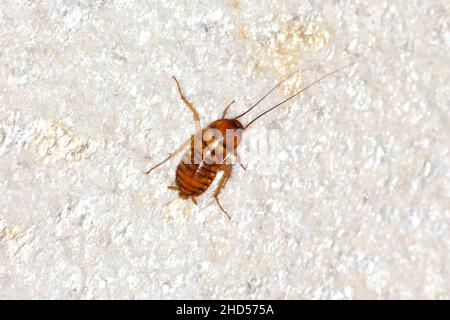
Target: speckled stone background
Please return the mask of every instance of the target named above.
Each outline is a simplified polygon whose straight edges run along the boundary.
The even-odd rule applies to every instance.
[[[211,1],[1,0],[0,13],[0,298],[273,298],[332,299],[450,298],[450,211],[449,24],[449,1],[263,1],[217,0]],[[167,186],[172,184],[178,157],[147,176],[142,172],[163,158],[194,131],[192,115],[179,100],[171,75],[176,74],[190,100],[198,107],[204,125],[218,117],[227,103],[236,98],[232,113],[242,112],[285,75],[297,70],[298,74],[260,106],[246,121],[316,78],[354,60],[360,63],[315,86],[290,104],[255,123],[245,134],[241,154],[246,171],[237,166],[222,196],[222,204],[234,217],[227,221],[212,198],[212,189],[198,199],[199,205],[180,200]],[[254,153],[250,147],[256,140],[260,148]]]

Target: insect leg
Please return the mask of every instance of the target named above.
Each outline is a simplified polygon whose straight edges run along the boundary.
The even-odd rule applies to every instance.
[[[224,209],[220,203],[219,196],[220,193],[223,188],[231,175],[232,169],[232,165],[230,164],[222,164],[221,168],[224,172],[214,193],[214,197],[218,205],[223,212],[227,217],[227,218],[231,219],[231,217]]]
[[[184,149],[185,146],[192,140],[193,136],[192,136],[187,140],[174,151],[168,155],[165,159],[148,170],[149,171],[143,172],[147,175],[153,170],[160,166],[171,159],[174,156]]]
[[[235,100],[232,100],[227,106],[224,110],[222,114],[222,118],[225,118],[226,114],[227,113],[229,108],[235,103]]]
[[[196,130],[196,132],[201,132],[200,117],[197,111],[194,106],[190,103],[184,95],[182,91],[181,87],[178,81],[175,76],[172,76],[172,77],[176,83],[177,87],[180,97],[182,100],[191,111],[192,111],[194,119]]]
[[[242,164],[240,156],[236,150],[234,153],[234,155],[237,161],[240,165],[244,171],[246,171],[246,167]]]

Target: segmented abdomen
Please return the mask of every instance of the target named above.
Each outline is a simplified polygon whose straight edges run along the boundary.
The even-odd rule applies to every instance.
[[[206,191],[212,183],[216,176],[226,155],[223,145],[223,139],[216,140],[212,139],[207,142],[203,139],[198,138],[198,140],[192,139],[190,146],[189,151],[185,153],[180,164],[178,166],[176,172],[176,184],[180,192],[180,196],[183,198],[195,197],[200,195]],[[198,143],[196,147],[194,143]]]
[[[188,198],[192,196],[196,197],[206,191],[211,184],[215,178],[218,170],[219,170],[219,165],[214,164],[210,165],[202,161],[200,164],[191,164],[182,162],[178,166],[176,172],[176,184],[179,188],[180,192],[180,196],[183,198]]]

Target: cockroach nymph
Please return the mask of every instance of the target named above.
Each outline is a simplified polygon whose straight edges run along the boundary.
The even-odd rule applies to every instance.
[[[245,168],[240,161],[237,149],[243,133],[258,119],[296,97],[306,90],[323,80],[355,64],[356,63],[352,63],[325,75],[316,80],[284,100],[271,107],[256,117],[248,123],[244,125],[238,120],[254,108],[276,89],[282,85],[292,74],[281,81],[261,98],[252,106],[244,112],[235,117],[230,118],[226,118],[229,109],[235,102],[234,100],[226,106],[222,114],[221,118],[212,122],[203,129],[200,124],[200,116],[195,108],[184,95],[178,80],[172,76],[176,84],[180,97],[184,103],[191,111],[193,115],[196,128],[196,132],[173,152],[168,155],[165,159],[145,172],[146,176],[153,170],[168,161],[185,148],[189,144],[190,148],[184,155],[176,170],[175,185],[167,187],[179,192],[179,196],[184,199],[190,198],[197,205],[196,198],[207,190],[214,180],[219,170],[223,171],[223,174],[214,193],[214,198],[220,208],[227,217],[232,218],[220,203],[219,196],[221,192],[231,175],[233,165],[229,160],[229,155],[234,155],[245,171]]]

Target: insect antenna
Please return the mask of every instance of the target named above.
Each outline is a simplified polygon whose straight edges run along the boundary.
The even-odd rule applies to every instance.
[[[357,63],[358,62],[354,62],[331,72],[325,75],[314,81],[296,93],[272,107],[267,110],[249,122],[244,128],[244,130],[248,128],[250,125],[263,116],[273,110],[279,107],[294,98],[321,81],[347,68],[348,68]],[[282,81],[273,89],[268,93],[270,93],[276,88],[280,85],[291,76],[290,74],[290,76]],[[252,109],[254,106],[248,110],[248,111],[241,115],[239,117],[243,115]],[[267,95],[262,98],[264,98],[269,94],[265,94]],[[257,102],[259,103],[261,100]]]
[[[249,112],[265,99],[268,96],[275,90],[279,87],[286,81],[292,77],[294,75],[300,71],[296,71],[290,74],[282,80],[268,92],[261,98],[251,107],[243,113],[239,115],[232,119],[237,119],[243,116]]]

